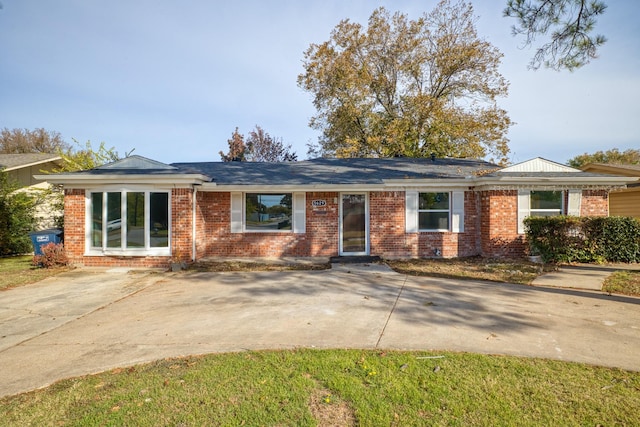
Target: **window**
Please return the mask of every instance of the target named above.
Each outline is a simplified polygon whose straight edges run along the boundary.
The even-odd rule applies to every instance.
[[[530,216],[550,216],[561,215],[563,211],[563,191],[531,191],[530,196]]]
[[[581,207],[582,189],[571,189],[564,191],[559,190],[555,191],[542,191],[523,189],[518,191],[518,234],[525,234],[524,219],[529,216],[552,216],[565,214],[575,216],[580,216],[581,212]],[[565,208],[565,198],[567,205]]]
[[[435,192],[421,192],[413,190],[407,190],[405,193],[406,198],[405,203],[405,231],[408,233],[416,233],[422,231],[427,231],[431,232],[435,231],[442,232],[446,231],[456,233],[464,233],[465,191]]]
[[[450,207],[450,197],[449,193],[419,193],[418,202],[418,216],[419,230],[430,231],[438,231],[449,230]]]
[[[169,192],[141,191],[110,191],[108,192],[92,192],[89,196],[91,217],[89,244],[92,251],[98,250],[104,253],[142,253],[150,255],[170,255],[169,248]]]
[[[245,231],[288,231],[292,230],[292,193],[245,193]]]

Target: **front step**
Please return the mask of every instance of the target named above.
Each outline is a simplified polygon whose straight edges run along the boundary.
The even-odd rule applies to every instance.
[[[369,256],[363,255],[361,256],[334,256],[330,258],[330,263],[353,264],[373,263],[377,263],[381,261],[381,258],[378,256]]]

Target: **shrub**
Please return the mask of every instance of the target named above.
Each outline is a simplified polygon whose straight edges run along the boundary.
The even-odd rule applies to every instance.
[[[64,245],[61,243],[49,243],[42,246],[41,250],[43,254],[34,256],[33,264],[41,267],[48,268],[64,266],[68,265],[68,259],[64,250]]]
[[[27,193],[16,191],[18,187],[15,182],[11,181],[6,172],[0,171],[0,256],[18,254],[30,252],[32,247],[29,232],[35,228],[36,222],[34,212],[36,203],[36,199]]]
[[[640,220],[630,217],[587,217],[555,216],[553,217],[530,217],[525,219],[527,238],[531,250],[539,253],[545,262],[640,262]]]

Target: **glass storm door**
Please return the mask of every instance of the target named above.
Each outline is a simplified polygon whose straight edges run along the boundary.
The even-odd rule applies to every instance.
[[[340,217],[340,255],[368,255],[368,225],[367,220],[368,214],[367,197],[366,193],[358,193],[354,194],[341,194]]]

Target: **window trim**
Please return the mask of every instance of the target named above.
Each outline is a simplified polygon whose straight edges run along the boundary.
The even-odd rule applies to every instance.
[[[85,193],[85,256],[171,256],[172,241],[171,237],[172,223],[172,190],[167,188],[131,187],[106,187],[87,189]],[[126,241],[126,224],[121,228],[122,238],[120,248],[108,247],[106,237],[107,220],[105,222],[107,206],[105,200],[107,193],[121,193],[121,218],[125,218],[127,193],[144,193],[144,209],[145,220],[144,233],[145,247],[123,248]],[[165,193],[168,197],[167,203],[168,227],[168,242],[166,247],[150,247],[151,228],[150,217],[150,193]],[[92,233],[93,229],[92,204],[92,194],[101,193],[103,198],[102,214],[103,218],[102,225],[102,247],[93,246]]]

